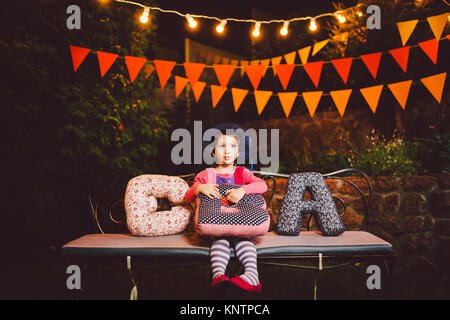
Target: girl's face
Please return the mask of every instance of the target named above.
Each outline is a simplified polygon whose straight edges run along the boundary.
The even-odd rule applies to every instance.
[[[239,147],[237,139],[235,136],[221,135],[218,139],[215,149],[215,155],[217,159],[219,164],[233,164],[239,155]]]

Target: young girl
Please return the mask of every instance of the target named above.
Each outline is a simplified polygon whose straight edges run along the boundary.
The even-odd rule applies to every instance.
[[[212,155],[216,157],[218,165],[214,168],[216,175],[216,184],[206,184],[208,176],[206,170],[201,171],[195,178],[194,183],[184,196],[187,203],[194,202],[199,192],[210,198],[214,197],[221,198],[218,188],[218,184],[237,184],[236,180],[241,181],[242,187],[226,191],[227,200],[232,203],[236,203],[243,198],[245,194],[257,193],[261,194],[267,191],[267,186],[264,180],[254,176],[252,172],[245,168],[241,167],[237,167],[233,164],[239,155],[239,144],[238,137],[234,135],[227,135],[223,132],[216,140],[215,150],[211,150]],[[261,292],[261,287],[257,267],[257,259],[256,248],[251,238],[235,238],[228,237],[224,238],[214,238],[210,252],[210,256],[212,267],[212,287],[230,282],[242,289],[246,291],[252,291]],[[230,259],[230,242],[234,247],[235,253],[238,259],[243,265],[245,270],[243,274],[229,279],[225,274],[226,268]],[[240,176],[236,177],[239,171]]]

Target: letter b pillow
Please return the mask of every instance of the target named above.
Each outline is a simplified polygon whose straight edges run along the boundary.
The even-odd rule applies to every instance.
[[[214,198],[211,199],[200,193],[196,199],[197,207],[195,217],[195,225],[197,233],[212,236],[224,236],[247,237],[259,236],[263,235],[267,232],[270,225],[270,219],[266,207],[265,200],[261,194],[246,194],[237,204],[227,203],[225,192],[230,189],[240,188],[239,185],[223,184],[218,186],[219,191],[223,198],[222,199]]]

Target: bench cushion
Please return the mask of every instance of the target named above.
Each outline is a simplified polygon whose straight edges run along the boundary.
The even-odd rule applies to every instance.
[[[149,256],[172,255],[197,256],[209,256],[210,240],[195,233],[183,233],[175,235],[152,237],[139,237],[128,234],[91,234],[85,235],[64,245],[62,249],[63,254],[74,255],[98,255]],[[315,231],[302,231],[299,236],[282,236],[272,232],[268,233],[264,236],[257,237],[255,242],[258,256],[302,255],[323,253],[348,255],[361,254],[393,254],[393,248],[391,244],[372,234],[364,231],[347,231],[336,237],[325,237]]]

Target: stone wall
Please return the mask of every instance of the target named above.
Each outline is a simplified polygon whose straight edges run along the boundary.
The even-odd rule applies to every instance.
[[[430,176],[418,176],[401,178],[395,177],[382,177],[370,178],[373,190],[370,205],[369,217],[365,217],[363,203],[358,193],[350,184],[338,179],[326,179],[327,183],[333,195],[343,200],[348,208],[342,218],[347,230],[358,230],[363,227],[364,222],[368,223],[368,231],[392,243],[398,255],[398,263],[404,267],[410,266],[421,267],[438,267],[447,270],[447,266],[450,261],[450,174],[437,174]],[[275,181],[277,185],[270,211],[273,225],[276,221],[277,217],[286,189],[287,179],[280,178]],[[349,177],[349,181],[354,182],[366,195],[368,187],[363,178]],[[302,230],[306,228],[306,219],[303,219]],[[272,182],[268,180],[269,189],[272,187]],[[312,229],[317,230],[313,222]]]

